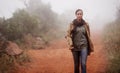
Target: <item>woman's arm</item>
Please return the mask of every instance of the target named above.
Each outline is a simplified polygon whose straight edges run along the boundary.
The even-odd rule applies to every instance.
[[[90,28],[88,23],[86,23],[88,34],[90,37]]]
[[[69,49],[72,49],[73,47],[72,37],[71,32],[73,28],[73,26],[71,22],[69,26],[65,37],[68,43],[69,47]]]

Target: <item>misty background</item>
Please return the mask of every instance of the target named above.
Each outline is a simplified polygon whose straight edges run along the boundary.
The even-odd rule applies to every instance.
[[[120,27],[120,0],[0,0],[0,73],[9,73],[9,70],[15,70],[16,67],[15,64],[23,63],[30,62],[30,58],[27,54],[27,52],[25,55],[26,50],[31,50],[30,54],[34,55],[36,54],[34,53],[39,53],[39,58],[40,60],[43,56],[45,59],[45,61],[47,61],[46,56],[45,58],[44,54],[48,56],[47,58],[49,59],[53,56],[50,55],[55,55],[52,57],[56,57],[55,59],[60,57],[59,61],[63,61],[60,64],[64,61],[61,58],[61,57],[66,55],[67,56],[62,58],[68,60],[67,51],[62,52],[64,51],[62,50],[66,50],[67,47],[64,41],[66,41],[65,39],[65,35],[69,25],[75,17],[75,13],[76,9],[82,9],[84,14],[83,18],[89,23],[92,35],[93,43],[93,44],[98,47],[95,48],[96,53],[100,53],[100,56],[98,55],[99,61],[100,57],[102,58],[104,62],[105,61],[102,57],[103,56],[108,59],[107,67],[106,72],[102,72],[105,73],[120,73],[120,31],[119,33]],[[43,49],[45,50],[39,51],[34,49]],[[93,57],[97,57],[97,54],[93,54]],[[36,59],[40,62],[37,55]],[[46,49],[50,49],[49,51],[45,51]],[[96,60],[96,62],[100,64],[100,62]],[[95,62],[92,60],[88,62]],[[66,60],[64,64],[68,63]],[[102,69],[99,69],[99,66],[97,66],[100,71]],[[51,49],[55,50],[53,51],[53,53]],[[17,53],[23,53],[21,54],[17,55],[19,54]],[[107,57],[104,55],[107,54]],[[54,62],[53,60],[52,58],[52,62]],[[61,66],[61,67],[65,69],[65,68]],[[60,68],[58,68],[61,72]],[[105,53],[101,52],[104,51]],[[51,54],[47,53],[50,52]],[[48,62],[47,65],[45,66],[48,66]],[[39,63],[41,65],[42,67],[41,63]],[[92,66],[91,69],[93,69]],[[70,70],[70,68],[67,69]],[[58,50],[57,52],[55,51]],[[68,64],[71,65],[73,64]],[[33,50],[33,54],[32,53]],[[66,69],[65,72],[66,73]]]
[[[55,12],[55,13],[59,15],[60,19],[64,20],[65,19],[69,20],[66,22],[65,20],[65,24],[56,24],[61,26],[63,27],[67,27],[65,26],[75,18],[74,13],[75,10],[79,8],[83,9],[84,13],[84,19],[92,26],[89,26],[93,29],[97,29],[96,30],[104,26],[104,24],[105,24],[111,21],[115,20],[116,16],[116,14],[117,8],[120,2],[120,0],[42,0],[42,2],[49,5],[51,10]],[[26,4],[25,6],[26,3],[27,5],[29,0],[11,0],[13,1],[7,0],[0,0],[0,17],[3,17],[8,18],[12,17],[12,14],[18,9],[26,8]],[[39,2],[35,2],[38,0],[34,0],[34,1],[33,5],[35,3],[37,7],[37,4],[40,4],[40,0],[37,1]],[[39,8],[42,8],[42,6],[39,6]]]
[[[117,14],[117,12],[119,8],[120,1],[118,0],[64,0],[41,0],[11,0],[13,1],[7,0],[0,0],[0,9],[1,25],[0,29],[2,34],[3,35],[9,40],[14,40],[21,39],[29,34],[35,37],[41,37],[44,41],[48,41],[52,40],[56,38],[64,38],[65,34],[70,22],[72,22],[73,19],[75,19],[75,10],[80,8],[81,9],[83,10],[84,14],[83,18],[89,23],[90,27],[90,28],[92,32],[102,30],[106,24],[107,24],[116,20]]]

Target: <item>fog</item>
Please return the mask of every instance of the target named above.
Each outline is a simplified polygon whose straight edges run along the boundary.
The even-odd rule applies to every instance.
[[[73,19],[75,18],[74,11],[79,8],[82,9],[83,9],[84,13],[84,19],[90,24],[91,28],[91,29],[96,30],[97,30],[101,29],[104,25],[115,20],[116,16],[116,14],[117,8],[120,2],[120,0],[58,0],[60,1],[56,0],[42,0],[46,3],[51,3],[52,7],[52,9],[56,12],[60,14],[64,13],[68,13],[67,16],[67,18]],[[71,13],[70,11],[71,9]],[[67,12],[68,11],[70,12]]]
[[[44,3],[49,4],[51,5],[51,9],[55,12],[62,16],[64,16],[63,19],[65,19],[69,20],[64,24],[59,24],[64,27],[64,25],[69,23],[75,18],[74,11],[79,8],[82,9],[83,9],[84,15],[84,17],[83,17],[89,24],[92,30],[96,30],[100,29],[106,24],[115,20],[116,16],[116,14],[117,8],[120,3],[120,0],[42,0]],[[24,2],[26,2],[29,0],[11,0],[13,1],[9,0],[0,0],[0,17],[3,17],[8,18],[12,16],[12,14],[16,9],[21,8],[25,8]]]

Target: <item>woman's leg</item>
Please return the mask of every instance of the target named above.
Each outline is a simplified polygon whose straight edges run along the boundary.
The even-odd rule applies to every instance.
[[[81,60],[80,58],[81,62],[81,69],[82,73],[86,73],[86,67],[87,55],[88,55],[87,52],[88,52],[87,48],[84,48],[82,49],[80,55],[81,53]]]
[[[79,55],[80,51],[74,51],[72,50],[73,57],[74,63],[74,73],[79,73],[79,69],[80,59],[79,60],[80,56],[79,58],[80,53]]]

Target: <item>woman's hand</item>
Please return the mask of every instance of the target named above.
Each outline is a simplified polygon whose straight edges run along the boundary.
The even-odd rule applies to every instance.
[[[69,47],[70,50],[74,48],[72,45],[70,46]]]

